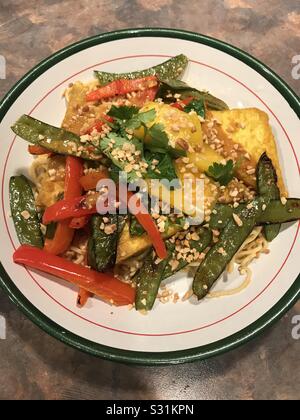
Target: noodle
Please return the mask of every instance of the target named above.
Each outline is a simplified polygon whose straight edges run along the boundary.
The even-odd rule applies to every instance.
[[[232,260],[228,265],[227,270],[228,273],[232,273],[234,269],[234,265],[237,264],[241,275],[246,274],[246,277],[242,284],[238,287],[230,290],[211,292],[208,295],[209,298],[217,298],[221,297],[234,295],[239,293],[248,287],[251,282],[252,278],[252,272],[249,267],[253,260],[259,257],[262,253],[266,253],[268,248],[268,243],[262,234],[262,227],[255,227],[252,232],[241,247]]]
[[[251,282],[252,278],[252,272],[248,266],[245,270],[246,274],[246,278],[244,280],[241,285],[233,289],[229,290],[211,292],[206,296],[209,298],[216,298],[234,295],[239,293],[248,287]]]

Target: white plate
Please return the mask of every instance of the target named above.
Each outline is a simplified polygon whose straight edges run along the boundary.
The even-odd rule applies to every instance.
[[[2,175],[2,214],[0,222],[1,242],[0,257],[5,271],[2,275],[2,284],[11,296],[32,319],[54,336],[77,347],[103,357],[130,362],[155,363],[181,362],[206,357],[231,348],[245,341],[281,315],[297,297],[300,288],[299,279],[295,282],[300,270],[300,243],[297,238],[299,227],[298,223],[285,226],[278,239],[271,244],[271,253],[262,257],[253,264],[253,280],[249,287],[239,294],[221,299],[206,299],[197,304],[187,302],[156,304],[153,311],[146,316],[124,308],[113,308],[97,299],[92,299],[84,309],[78,309],[75,304],[76,290],[59,280],[51,281],[50,277],[14,264],[12,260],[13,251],[19,244],[9,212],[8,182],[11,175],[22,173],[26,174],[31,158],[27,152],[27,143],[14,135],[10,127],[21,114],[26,113],[54,125],[60,125],[65,111],[65,103],[61,95],[69,83],[78,80],[88,81],[93,77],[93,70],[120,72],[142,69],[161,62],[169,57],[182,53],[186,54],[191,60],[183,79],[195,87],[207,89],[227,102],[230,107],[257,107],[268,113],[277,142],[282,166],[290,196],[300,197],[299,170],[300,149],[299,144],[300,123],[299,118],[299,100],[279,78],[263,65],[235,48],[205,37],[180,31],[164,30],[128,30],[98,36],[71,46],[49,58],[35,68],[16,85],[2,102],[0,110],[2,119],[0,126],[1,140],[0,166]],[[182,296],[192,281],[181,273],[171,285]],[[227,283],[218,282],[217,287],[230,288],[241,282],[240,276],[235,272]]]

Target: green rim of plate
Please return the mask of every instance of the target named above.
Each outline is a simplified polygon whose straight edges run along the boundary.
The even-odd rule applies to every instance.
[[[269,327],[286,313],[300,297],[300,274],[288,291],[272,308],[256,321],[237,333],[219,341],[203,346],[190,349],[170,352],[139,352],[123,350],[102,345],[88,340],[74,334],[55,323],[36,308],[18,289],[0,263],[0,285],[14,303],[22,310],[24,314],[48,334],[73,347],[92,355],[112,361],[145,365],[163,365],[183,363],[206,359],[226,352],[246,343]],[[168,37],[200,43],[222,51],[236,58],[245,63],[260,74],[274,86],[286,100],[300,119],[300,99],[282,79],[263,63],[241,50],[231,45],[207,36],[187,31],[162,28],[148,28],[144,29],[127,29],[103,34],[88,38],[66,47],[41,62],[25,75],[7,94],[0,103],[0,123],[9,109],[24,90],[39,76],[55,64],[76,53],[87,48],[100,44],[116,40],[138,37]]]

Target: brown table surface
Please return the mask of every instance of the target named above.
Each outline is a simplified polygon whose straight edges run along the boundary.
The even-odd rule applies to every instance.
[[[224,355],[207,361],[170,367],[138,367],[121,365],[97,359],[68,347],[49,336],[34,325],[11,303],[5,294],[0,291],[0,314],[7,320],[7,339],[0,341],[0,399],[232,399],[300,399],[300,341],[292,339],[292,317],[300,312],[300,302],[280,321],[263,335],[243,347]],[[167,27],[184,29],[203,33],[231,43],[254,55],[272,68],[290,84],[299,95],[300,80],[294,80],[291,74],[293,56],[300,54],[300,0],[201,0],[106,0],[39,0],[0,0],[0,54],[6,57],[7,65],[7,79],[0,81],[0,98],[27,71],[45,57],[71,43],[86,37],[113,30],[131,27]]]

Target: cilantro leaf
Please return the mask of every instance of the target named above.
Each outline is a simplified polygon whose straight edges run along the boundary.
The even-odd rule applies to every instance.
[[[138,108],[134,106],[120,106],[118,107],[114,105],[113,104],[110,110],[107,114],[111,117],[115,118],[122,121],[132,119],[139,112],[139,108]]]
[[[223,164],[216,163],[216,162],[208,168],[207,175],[211,177],[222,185],[224,186],[228,184],[234,177],[235,166],[233,161],[229,160],[225,165]]]
[[[155,153],[149,151],[145,151],[145,159],[149,166],[148,167],[146,178],[155,179],[166,179],[170,181],[177,179],[177,174],[176,174],[173,162],[169,154],[165,154]],[[154,165],[153,166],[153,161],[158,164]]]
[[[165,129],[163,124],[154,124],[148,131],[148,133],[151,138],[151,143],[147,144],[147,148],[153,152],[161,153],[165,153],[169,146],[169,140],[167,135],[165,131],[163,130]]]
[[[126,129],[128,129],[133,130],[138,128],[142,125],[146,125],[147,123],[151,122],[155,119],[156,115],[156,113],[155,109],[151,109],[151,110],[144,112],[136,114],[132,119],[128,120],[125,124]]]
[[[188,113],[192,111],[194,111],[200,116],[203,118],[205,118],[205,109],[204,100],[202,99],[193,99],[189,104],[185,106],[184,111],[184,112]]]
[[[163,124],[155,124],[148,130],[148,134],[151,138],[151,142],[147,143],[145,146],[147,149],[155,153],[163,153],[161,154],[169,153],[173,158],[177,158],[181,156],[186,156],[186,151],[180,149],[176,149],[170,146],[168,137],[165,131],[165,128]]]
[[[142,122],[140,123],[146,124],[153,121],[156,117],[156,110],[154,109],[150,109],[150,110],[145,112],[139,113],[137,117]]]

